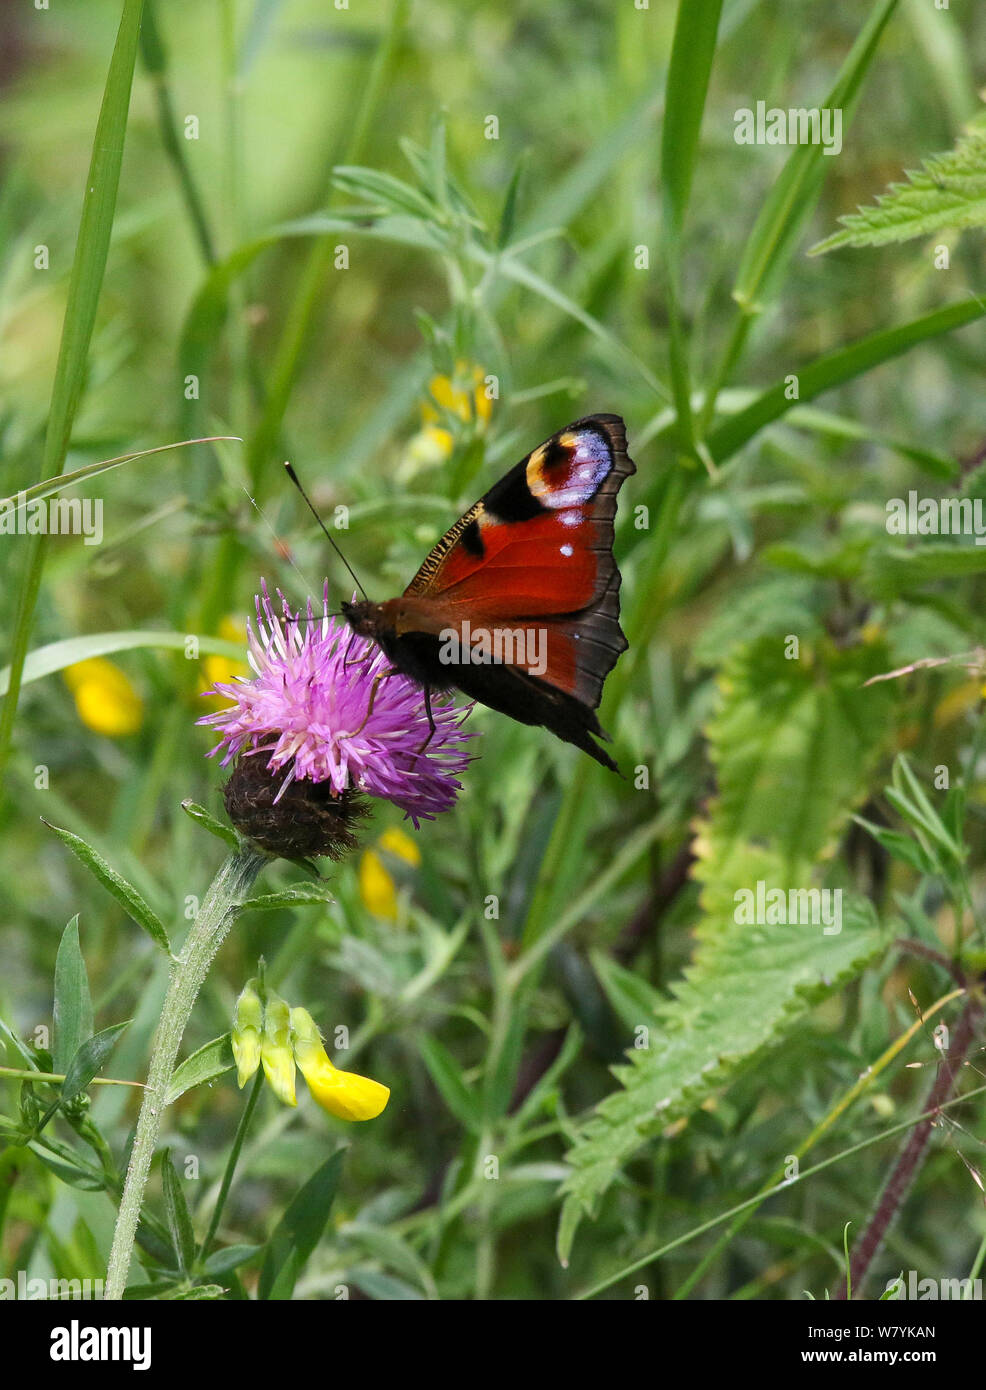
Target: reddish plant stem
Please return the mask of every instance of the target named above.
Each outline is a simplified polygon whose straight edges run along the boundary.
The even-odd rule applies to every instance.
[[[851,1286],[854,1298],[860,1296],[866,1276],[926,1156],[931,1133],[938,1116],[933,1112],[920,1122],[910,1134],[884,1187],[869,1223],[853,1252],[850,1263]],[[962,1010],[947,1054],[939,1066],[938,1073],[923,1110],[935,1112],[948,1100],[974,1038],[982,1009],[982,1002],[978,995],[971,995]],[[846,1286],[841,1282],[834,1295],[836,1299],[846,1300]]]

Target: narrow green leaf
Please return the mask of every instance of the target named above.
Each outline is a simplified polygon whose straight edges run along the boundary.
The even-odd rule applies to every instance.
[[[620,965],[604,951],[596,950],[590,953],[590,959],[596,974],[608,1000],[624,1024],[632,1030],[642,1025],[649,1025],[655,1020],[665,998],[643,978]]]
[[[226,1247],[215,1252],[205,1261],[202,1267],[204,1274],[218,1278],[245,1264],[260,1253],[264,1247],[260,1245],[239,1244]]]
[[[265,1254],[258,1285],[258,1298],[262,1300],[289,1300],[299,1274],[321,1239],[340,1179],[345,1150],[341,1147],[322,1164],[294,1197],[266,1244]]]
[[[106,1184],[99,1174],[84,1167],[72,1165],[49,1150],[39,1141],[31,1141],[28,1146],[49,1170],[62,1181],[71,1186],[84,1191],[104,1191]]]
[[[82,1045],[93,1035],[93,1011],[85,964],[80,948],[78,928],[78,914],[68,924],[63,933],[56,958],[55,971],[53,1026],[54,1036],[52,1054],[54,1072],[65,1074],[71,1060]]]
[[[870,833],[890,855],[914,868],[921,874],[934,875],[940,872],[940,867],[916,840],[909,835],[877,825],[857,815],[852,818]]]
[[[170,955],[170,946],[166,930],[158,917],[133,886],[119,875],[85,840],[69,831],[53,825],[42,817],[42,822],[58,836],[102,885],[113,895],[135,922],[144,928],[158,946]]]
[[[796,146],[765,201],[744,248],[732,295],[747,314],[759,312],[768,279],[776,280],[793,251],[798,238],[813,209],[829,165],[835,161],[824,154],[825,147],[820,143]],[[897,5],[897,0],[881,0],[870,16],[849,53],[830,93],[820,106],[843,113],[843,137],[854,112],[865,77],[885,28]]]
[[[172,1161],[170,1147],[162,1152],[161,1165],[162,1182],[169,1230],[181,1273],[186,1277],[189,1273],[195,1260],[196,1244],[190,1216],[178,1174]]]
[[[424,1062],[433,1082],[452,1113],[470,1133],[478,1132],[481,1122],[480,1110],[475,1094],[467,1087],[457,1063],[442,1043],[435,1037],[423,1034],[419,1041],[419,1048]]]
[[[489,1116],[497,1118],[506,1113],[515,1088],[527,1027],[527,1009],[518,1006],[512,1015],[504,1044],[499,1054],[490,1083],[489,1096]]]
[[[239,436],[211,436],[192,440],[186,440],[126,454],[87,465],[68,473],[61,473],[57,477],[39,483],[0,500],[0,509],[10,505],[21,506],[25,503],[55,495],[80,482],[139,459],[182,448],[210,443],[227,442],[243,442]]]
[[[196,1086],[209,1083],[235,1067],[230,1036],[228,1032],[204,1045],[182,1062],[172,1074],[165,1100],[165,1106],[170,1105],[186,1092]]]
[[[670,245],[672,260],[676,259],[694,172],[701,124],[716,45],[723,0],[679,0],[667,80],[661,148],[661,184],[665,213],[665,233]]]
[[[878,332],[816,360],[797,372],[800,402],[810,400],[901,355],[914,346],[966,325],[986,314],[986,303],[978,298],[969,298],[900,326]],[[796,402],[788,399],[788,382],[782,381],[760,394],[749,406],[728,418],[708,436],[707,443],[711,455],[718,464],[725,461],[767,425],[784,415]]]
[[[354,1284],[369,1298],[376,1301],[423,1301],[424,1293],[402,1280],[375,1270],[363,1268],[347,1269],[345,1276],[346,1282]]]
[[[235,831],[229,826],[222,823],[204,808],[190,799],[186,799],[181,804],[181,809],[194,821],[201,825],[226,844],[235,850],[238,846],[239,841]]]
[[[358,1222],[344,1228],[342,1233],[347,1243],[351,1242],[364,1250],[376,1260],[407,1280],[420,1286],[427,1294],[435,1295],[434,1281],[427,1263],[403,1238],[384,1226]]]
[[[334,901],[324,884],[314,884],[310,886],[306,885],[296,886],[248,899],[242,906],[241,911],[264,911],[301,906],[319,905],[324,906]]]
[[[505,197],[497,235],[497,246],[502,250],[508,245],[512,238],[516,221],[517,205],[520,183],[527,162],[526,151],[522,153],[516,164]]]
[[[130,1019],[119,1024],[113,1025],[97,1033],[82,1044],[66,1069],[65,1078],[61,1087],[61,1099],[66,1102],[85,1089],[100,1070],[116,1043],[119,1036],[129,1025]]]
[[[185,650],[190,634],[152,630],[132,630],[122,632],[93,634],[61,640],[36,649],[29,654],[24,665],[21,684],[26,684],[63,670],[72,665],[92,657],[110,655],[117,652],[139,649]],[[199,635],[196,639],[200,654],[221,656],[242,661],[244,657],[243,644]],[[0,696],[6,694],[9,687],[10,671],[8,667],[0,670]]]
[[[63,466],[86,377],[89,347],[105,270],[113,224],[138,43],[143,0],[124,0],[122,15],[108,72],[95,133],[72,269],[42,457],[41,481],[54,477]],[[9,692],[0,713],[0,767],[6,759],[15,720],[22,676],[45,559],[47,535],[32,536],[26,572],[22,584],[11,651]]]

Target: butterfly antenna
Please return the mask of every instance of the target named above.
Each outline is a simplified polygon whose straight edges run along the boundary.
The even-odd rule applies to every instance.
[[[290,461],[285,461],[284,465],[289,478],[302,497],[328,541],[339,557],[365,599],[368,600],[368,596],[362,584],[340,548],[327,528],[301,483]]]
[[[274,527],[254,497],[245,485],[241,483],[243,490],[260,518],[270,532],[279,553],[285,558],[298,575],[302,582],[304,592],[309,593],[313,591],[311,585],[299,567],[286,543],[282,541]]]

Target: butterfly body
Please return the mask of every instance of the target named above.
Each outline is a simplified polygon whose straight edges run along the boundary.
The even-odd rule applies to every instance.
[[[624,422],[613,414],[583,418],[557,433],[515,466],[457,521],[433,549],[402,596],[377,604],[366,601],[342,605],[344,614],[356,633],[376,639],[394,667],[429,690],[454,688],[524,724],[543,726],[615,771],[615,763],[593,740],[606,737],[595,715],[605,678],[628,643],[619,625],[619,573],[612,552],[616,494],[624,479],[636,470],[627,455]]]

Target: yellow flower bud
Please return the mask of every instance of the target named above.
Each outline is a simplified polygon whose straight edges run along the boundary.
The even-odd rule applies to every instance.
[[[234,682],[237,676],[248,676],[250,668],[246,662],[216,655],[208,655],[203,658],[199,686],[200,691],[204,693],[218,683],[230,684]],[[231,616],[225,616],[220,623],[218,635],[225,640],[236,642],[245,642],[246,635],[244,622]],[[229,699],[224,696],[210,696],[204,701],[205,705],[217,710],[225,708],[230,704]]]
[[[73,693],[79,718],[87,727],[110,738],[135,733],[141,726],[143,709],[141,698],[125,673],[112,663],[102,658],[91,658],[67,667],[63,676]]]
[[[360,894],[364,904],[371,913],[380,918],[392,921],[397,919],[397,895],[394,881],[377,853],[373,850],[366,850],[361,857],[358,872]]]
[[[283,1103],[293,1106],[297,1104],[295,1090],[295,1058],[292,1050],[290,1009],[284,1000],[274,994],[268,994],[264,1018],[264,1028],[261,1058],[267,1080],[278,1097]]]
[[[296,1008],[291,1010],[291,1021],[294,1038],[295,1057],[316,1102],[325,1110],[341,1119],[358,1121],[376,1118],[385,1108],[390,1096],[389,1088],[369,1078],[338,1070],[327,1056],[316,1025],[307,1010]]]
[[[237,1000],[231,1037],[232,1048],[237,1067],[238,1084],[241,1089],[254,1074],[260,1064],[263,1027],[263,1004],[257,989],[258,981],[252,978],[246,985]]]
[[[413,867],[420,867],[422,860],[421,852],[415,840],[400,827],[393,827],[384,831],[378,842],[381,848],[394,855]]]

